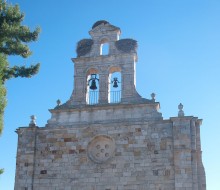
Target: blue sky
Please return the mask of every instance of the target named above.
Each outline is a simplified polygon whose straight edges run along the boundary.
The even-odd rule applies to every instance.
[[[12,79],[6,83],[8,93],[7,97],[8,103],[5,113],[5,126],[3,134],[0,138],[0,167],[5,167],[5,173],[0,176],[0,190],[12,190],[14,185],[15,166],[16,162],[17,135],[14,131],[19,127],[28,125],[32,114],[37,115],[37,125],[43,127],[51,116],[48,110],[56,106],[56,100],[60,98],[62,102],[67,101],[73,89],[73,65],[71,58],[76,57],[75,48],[78,41],[84,38],[90,38],[88,32],[96,21],[104,19],[121,28],[122,33],[121,38],[132,38],[138,41],[137,85],[137,89],[141,96],[149,99],[152,92],[156,92],[156,100],[160,102],[162,115],[165,119],[176,116],[178,111],[177,107],[180,102],[184,105],[185,115],[196,116],[203,119],[203,124],[201,128],[201,135],[203,155],[203,160],[207,177],[207,190],[220,190],[220,164],[219,160],[220,154],[220,125],[218,121],[220,110],[220,24],[220,0],[214,0],[140,0],[112,1],[96,0],[91,1],[65,0],[61,1],[43,0],[8,0],[7,2],[14,4],[19,4],[21,9],[26,15],[24,23],[32,28],[40,26],[42,31],[38,42],[29,44],[34,54],[26,60],[16,57],[10,57],[11,65],[20,64],[41,63],[41,68],[38,75],[30,79]]]

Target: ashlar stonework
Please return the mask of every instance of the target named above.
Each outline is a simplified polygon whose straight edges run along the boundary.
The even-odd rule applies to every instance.
[[[184,116],[182,103],[180,104],[178,116],[165,120],[159,110],[159,103],[155,101],[155,94],[152,94],[152,99],[144,99],[136,92],[136,70],[137,56],[135,40],[129,39],[120,42],[120,49],[116,46],[121,32],[120,28],[116,27],[105,21],[98,21],[90,31],[91,39],[81,41],[77,57],[72,59],[74,63],[74,89],[70,98],[66,103],[62,104],[59,100],[56,107],[50,111],[52,115],[45,127],[37,127],[34,115],[28,127],[21,127],[17,129],[18,141],[16,167],[15,190],[206,190],[206,184],[205,173],[202,161],[202,155],[200,139],[200,127],[202,120],[192,116]],[[108,44],[109,49],[107,54],[102,55],[103,44]],[[112,85],[120,90],[112,92]],[[118,77],[111,78],[115,73],[119,73]],[[92,46],[87,48],[86,45]]]

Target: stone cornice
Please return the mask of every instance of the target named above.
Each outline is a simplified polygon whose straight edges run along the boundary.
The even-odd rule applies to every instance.
[[[48,110],[52,113],[70,112],[81,111],[89,111],[98,110],[115,109],[121,108],[138,107],[144,107],[146,106],[153,107],[158,110],[159,108],[159,102],[153,102],[149,103],[142,103],[124,104],[121,103],[117,104],[103,104],[91,105],[87,105],[73,106],[65,108],[65,107],[58,109],[60,108],[50,109]]]
[[[76,64],[79,64],[87,62],[89,62],[89,64],[97,62],[101,63],[104,62],[110,62],[115,61],[123,63],[121,64],[126,64],[123,61],[123,59],[127,58],[134,59],[135,62],[137,59],[137,53],[124,53],[122,54],[116,54],[108,55],[104,55],[89,57],[82,57],[74,58],[70,59]]]

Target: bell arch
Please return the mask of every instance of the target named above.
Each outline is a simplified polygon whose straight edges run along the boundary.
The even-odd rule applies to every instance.
[[[117,103],[121,102],[121,94],[122,84],[121,67],[117,66],[113,66],[109,68],[109,78],[108,76],[109,80],[108,93],[108,103]]]
[[[136,48],[137,44],[136,40],[129,39],[119,40],[119,36],[121,33],[121,29],[108,23],[101,22],[96,23],[94,27],[89,32],[91,39],[84,40],[82,41],[86,43],[81,44],[80,48],[85,54],[76,56],[78,58],[71,58],[75,65],[74,66],[74,90],[72,94],[70,104],[73,105],[98,104],[116,103],[120,101],[124,103],[135,100],[142,97],[137,93],[135,86],[136,81],[135,70],[137,58]],[[90,101],[91,97],[90,93],[97,94],[95,97],[96,101]],[[104,52],[105,44],[109,44],[107,48],[106,54]],[[91,83],[92,81],[93,83],[93,90],[90,89]],[[116,100],[112,98],[117,96]],[[119,97],[114,94],[118,93]],[[113,88],[113,86],[117,87],[119,88]],[[91,74],[93,74],[93,80]],[[88,87],[88,82],[90,83]],[[94,87],[97,86],[97,89]]]
[[[98,74],[99,72],[98,68],[92,67],[94,68],[91,68],[87,69],[86,74],[86,76],[88,76],[92,74]]]
[[[99,70],[96,68],[89,68],[86,73],[87,88],[86,89],[86,104],[92,105],[100,103],[99,102],[99,90],[100,92],[99,85]]]

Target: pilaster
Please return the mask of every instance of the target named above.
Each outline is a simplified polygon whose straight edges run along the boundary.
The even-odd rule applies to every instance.
[[[190,125],[191,123],[191,139],[192,159],[191,158],[192,162],[192,168],[193,186],[193,190],[198,190],[198,172],[197,161],[198,163],[197,154],[197,150],[196,133],[196,128],[195,123],[197,119],[198,118],[192,118]]]
[[[30,124],[29,127],[21,127],[15,131],[18,135],[18,145],[17,152],[16,167],[15,186],[15,190],[33,190],[35,165],[36,144],[36,136],[38,127],[33,124]]]
[[[192,158],[191,145],[192,141],[191,136],[191,121],[192,117],[174,117],[170,119],[173,123],[173,145],[174,151],[173,149],[174,158],[174,162],[175,182],[175,190],[195,190],[197,189],[193,189],[193,179]]]
[[[108,103],[108,82],[109,82],[108,78],[108,74],[107,72],[103,72],[105,73],[101,73],[99,76],[100,86],[99,103],[103,104]]]
[[[200,137],[200,127],[202,123],[202,120],[200,119],[195,122],[196,132],[196,137],[197,149],[196,154],[197,152],[197,160],[198,176],[198,189],[201,190],[206,190],[206,176],[205,171],[202,160],[201,142]]]

